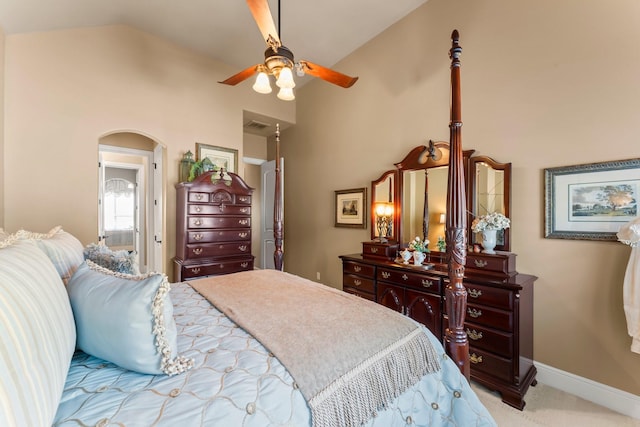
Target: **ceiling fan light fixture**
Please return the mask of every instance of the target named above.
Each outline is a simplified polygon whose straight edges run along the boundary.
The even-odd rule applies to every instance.
[[[291,101],[295,99],[295,96],[292,88],[288,88],[284,87],[279,90],[277,96],[279,99],[287,101]]]
[[[293,79],[291,68],[287,67],[284,67],[280,70],[276,84],[279,88],[291,89],[295,87],[295,83]]]
[[[272,89],[270,84],[268,75],[264,72],[260,72],[257,77],[255,82],[252,88],[257,92],[263,94],[268,94],[272,92]]]

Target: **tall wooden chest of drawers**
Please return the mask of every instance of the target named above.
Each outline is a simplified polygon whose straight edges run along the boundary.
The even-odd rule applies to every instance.
[[[177,282],[205,276],[225,274],[253,269],[254,258],[251,252],[251,202],[253,190],[236,174],[226,173],[223,180],[218,172],[212,171],[201,175],[192,182],[184,182],[176,184],[176,255],[174,259],[174,278]]]

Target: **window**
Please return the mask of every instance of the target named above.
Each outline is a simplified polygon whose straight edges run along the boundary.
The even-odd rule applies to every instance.
[[[131,182],[124,179],[115,178],[113,179],[108,179],[105,184],[104,207],[104,226],[105,230],[133,230],[134,227],[135,185]]]

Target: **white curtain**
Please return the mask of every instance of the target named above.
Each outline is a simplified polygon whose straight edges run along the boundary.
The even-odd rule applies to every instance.
[[[631,246],[631,252],[626,271],[623,286],[623,297],[625,314],[627,322],[628,333],[632,337],[631,352],[640,353],[640,216],[623,226],[617,234],[618,240],[621,242]]]

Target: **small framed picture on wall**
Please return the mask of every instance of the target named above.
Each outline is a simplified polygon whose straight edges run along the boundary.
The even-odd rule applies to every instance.
[[[366,202],[367,188],[352,189],[335,191],[335,227],[360,228],[366,228],[366,208],[367,204]]]

